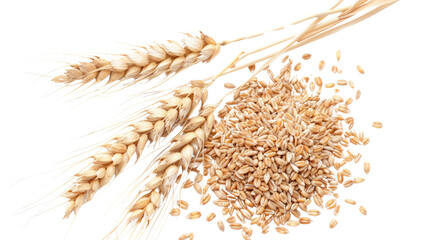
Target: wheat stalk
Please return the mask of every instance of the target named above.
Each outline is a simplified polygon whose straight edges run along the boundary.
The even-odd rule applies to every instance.
[[[182,41],[182,45],[174,41],[169,40],[161,44],[157,43],[140,48],[131,54],[125,54],[120,58],[111,61],[98,57],[90,58],[90,62],[83,62],[76,64],[70,65],[70,68],[66,70],[64,74],[54,77],[52,81],[69,85],[75,83],[82,85],[86,84],[93,80],[98,83],[108,78],[107,84],[118,81],[134,78],[136,82],[146,79],[152,79],[162,74],[167,74],[175,73],[194,64],[201,62],[208,62],[216,56],[220,49],[220,45],[215,42],[213,38],[201,33],[199,37],[186,34]]]
[[[73,212],[77,213],[78,209],[86,202],[90,200],[95,192],[101,187],[105,185],[116,175],[118,175],[131,158],[136,155],[138,159],[141,155],[147,143],[157,142],[160,138],[165,137],[169,134],[179,125],[183,125],[186,121],[191,113],[200,102],[204,103],[207,98],[207,91],[204,82],[200,81],[191,81],[188,85],[177,89],[170,98],[160,101],[160,105],[150,110],[148,110],[144,120],[131,124],[132,130],[115,137],[110,143],[103,145],[104,152],[90,156],[93,160],[89,167],[77,174],[73,186],[68,189],[63,195],[68,201],[64,217],[66,218]]]
[[[182,130],[181,134],[172,141],[172,145],[167,153],[162,156],[158,161],[158,165],[154,171],[155,176],[148,181],[141,193],[144,194],[134,202],[129,210],[128,222],[136,222],[149,221],[151,217],[161,205],[162,201],[165,200],[177,178],[179,171],[186,172],[190,167],[192,160],[198,156],[203,150],[205,140],[207,139],[213,127],[215,121],[213,113],[216,107],[214,106],[205,106],[196,117],[190,119]]]
[[[294,25],[313,18],[320,18],[339,13],[341,14],[338,16],[334,16],[323,22],[318,24],[312,29],[307,28],[308,31],[298,40],[296,34],[293,34],[284,38],[247,52],[241,56],[242,57],[236,61],[238,62],[249,56],[285,42],[290,41],[294,44],[280,51],[284,52],[290,51],[333,34],[347,27],[351,26],[368,18],[397,2],[399,0],[367,0],[365,1],[359,1],[352,5],[336,9],[331,9],[327,11],[318,13],[286,25],[271,30],[272,32],[290,25]],[[279,52],[279,51],[275,51],[245,63],[235,65],[223,72],[221,76],[229,74],[242,69],[250,67],[265,60],[275,57]],[[225,45],[234,42],[247,39],[251,36],[243,37],[233,40],[221,42],[221,45]],[[214,76],[210,76],[201,80],[210,81]],[[253,34],[254,38],[263,34]],[[266,67],[261,67],[260,70],[266,69]],[[364,12],[361,16],[357,14]],[[344,22],[349,19],[351,21]]]

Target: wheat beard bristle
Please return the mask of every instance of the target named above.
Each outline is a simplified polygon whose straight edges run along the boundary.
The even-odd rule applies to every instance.
[[[105,152],[92,155],[93,162],[88,168],[77,174],[77,178],[74,183],[63,195],[68,201],[64,217],[67,218],[73,212],[77,213],[78,209],[86,202],[90,200],[95,192],[101,187],[105,185],[116,175],[117,176],[135,153],[138,159],[140,157],[147,143],[157,142],[160,138],[168,136],[177,126],[185,124],[192,112],[201,101],[203,105],[207,98],[207,91],[204,86],[204,82],[198,81],[191,81],[189,85],[177,89],[169,99],[161,100],[159,106],[149,111],[145,119],[131,125],[134,129],[118,136],[110,143],[103,145]],[[185,129],[191,129],[189,123]],[[189,122],[194,124],[194,121]]]
[[[111,61],[97,57],[91,58],[91,62],[83,62],[69,66],[72,68],[67,69],[64,74],[58,76],[52,79],[52,81],[68,85],[78,82],[78,84],[83,85],[95,79],[95,83],[100,82],[107,78],[109,78],[106,84],[132,78],[136,79],[136,82],[145,79],[152,79],[164,73],[168,75],[179,71],[187,67],[200,62],[208,62],[218,54],[221,46],[210,37],[202,33],[199,37],[186,34],[186,38],[182,40],[182,45],[174,41],[167,41],[161,44],[153,44],[135,51],[135,53],[124,55],[120,58]]]
[[[145,185],[143,192],[148,192],[134,202],[129,211],[128,222],[139,222],[150,219],[160,205],[160,201],[165,199],[177,178],[180,170],[184,172],[188,171],[193,159],[195,159],[201,152],[215,122],[213,112],[215,108],[212,106],[206,106],[201,111],[199,115],[193,118],[189,119],[181,134],[172,141],[172,145],[167,153],[158,160],[158,164],[154,172],[155,176]]]

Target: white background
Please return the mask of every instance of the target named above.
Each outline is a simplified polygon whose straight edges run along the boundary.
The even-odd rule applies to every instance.
[[[82,208],[77,219],[62,220],[63,205],[34,216],[40,210],[47,210],[55,206],[55,188],[60,186],[68,176],[55,164],[67,158],[69,153],[93,143],[95,138],[82,136],[115,121],[126,106],[118,104],[126,100],[127,96],[119,93],[106,97],[95,97],[83,102],[71,100],[79,94],[62,97],[67,91],[61,90],[50,95],[59,86],[49,81],[49,77],[61,72],[68,62],[76,62],[87,56],[102,53],[116,53],[123,49],[130,49],[131,45],[180,37],[179,32],[197,33],[201,30],[219,41],[261,31],[329,8],[335,1],[253,1],[48,1],[10,1],[2,4],[0,18],[0,66],[1,70],[0,101],[0,142],[1,156],[0,239],[101,239],[119,219],[121,207],[133,198],[128,188],[142,169],[141,165],[129,169]],[[363,184],[339,195],[354,198],[368,209],[368,216],[362,216],[356,206],[342,205],[337,227],[332,230],[327,227],[333,213],[325,213],[309,225],[288,229],[292,232],[287,236],[278,235],[272,226],[270,235],[259,235],[260,229],[254,229],[254,239],[382,239],[429,239],[427,231],[427,204],[428,134],[427,119],[428,57],[427,14],[428,4],[424,1],[407,1],[403,0],[375,16],[332,36],[292,52],[295,59],[307,52],[312,53],[315,61],[306,62],[307,72],[316,71],[317,60],[323,59],[333,64],[336,50],[341,49],[343,57],[340,64],[362,91],[362,98],[351,108],[358,127],[371,137],[371,142],[364,152],[362,161],[371,161],[371,173]],[[205,207],[198,206],[198,200],[191,190],[184,190],[182,198],[191,201],[191,209],[204,211],[204,218],[196,221],[187,220],[182,216],[168,219],[158,239],[177,239],[182,233],[194,232],[196,239],[242,239],[239,232],[228,229],[225,233],[218,231],[215,222],[205,223],[205,214],[218,209],[213,205]],[[204,78],[216,73],[239,52],[262,44],[287,32],[283,31],[264,39],[225,47],[217,59],[210,64],[189,69],[189,75],[180,74],[175,81],[185,82],[190,79]],[[244,71],[220,79],[210,92],[216,92],[212,98],[217,98],[227,92],[220,86],[225,82],[244,82],[250,74]],[[383,121],[383,129],[377,130],[369,127],[374,120]],[[366,70],[365,76],[356,74],[355,65],[360,63]],[[35,203],[35,208],[17,214],[25,205]],[[113,133],[106,131],[97,135],[102,139]],[[361,164],[355,175],[362,175]],[[138,85],[139,90],[145,90],[145,85]]]

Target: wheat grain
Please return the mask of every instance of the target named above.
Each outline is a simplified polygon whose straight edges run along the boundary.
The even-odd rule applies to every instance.
[[[336,217],[339,213],[340,209],[340,205],[337,205],[334,210],[334,214]]]
[[[214,213],[210,213],[206,218],[207,221],[209,222],[213,220],[216,216],[216,214]]]
[[[194,183],[193,186],[194,186],[194,190],[199,194],[201,195],[202,193],[202,188],[200,184],[196,183]]]
[[[300,217],[299,220],[300,224],[310,224],[311,223],[311,219],[307,217]]]
[[[338,221],[334,219],[330,221],[329,226],[331,229],[335,227],[338,223]]]
[[[275,228],[277,232],[281,234],[286,234],[290,232],[286,229],[287,228],[282,227],[277,227]]]
[[[300,222],[295,220],[290,220],[286,223],[288,226],[295,227],[297,226],[300,225]]]
[[[125,54],[120,58],[111,61],[97,57],[91,58],[89,62],[83,62],[71,65],[69,69],[66,70],[64,74],[53,78],[52,81],[69,85],[75,83],[82,85],[86,84],[93,80],[97,83],[102,81],[108,77],[107,84],[118,81],[134,78],[136,82],[145,79],[152,79],[162,74],[169,74],[177,72],[185,68],[200,62],[207,62],[216,56],[221,46],[210,37],[202,33],[199,37],[186,34],[184,39],[182,45],[174,41],[167,41],[161,44],[154,44],[140,48],[131,54]]]
[[[361,93],[360,89],[356,91],[355,98],[357,100],[360,98],[361,94]]]
[[[335,83],[328,83],[326,84],[325,85],[326,88],[331,88],[335,87]]]
[[[349,83],[345,80],[337,80],[337,85],[341,86],[345,86]]]
[[[192,182],[189,178],[183,185],[183,188],[186,189],[192,187],[194,185],[193,180]]]
[[[231,224],[236,222],[233,213],[242,222],[245,214],[249,215],[246,219],[252,219],[252,225],[259,221],[253,219],[249,207],[255,207],[253,214],[265,216],[260,225],[264,232],[268,232],[268,224],[273,221],[277,224],[283,223],[293,226],[310,223],[309,219],[301,216],[300,210],[307,212],[307,206],[311,201],[311,196],[316,205],[324,207],[322,196],[330,194],[337,189],[338,182],[333,179],[333,174],[328,168],[334,166],[335,157],[342,158],[342,149],[340,143],[347,143],[352,138],[357,138],[351,142],[360,143],[359,137],[352,134],[344,134],[339,123],[346,119],[332,116],[335,105],[345,100],[338,96],[334,96],[332,100],[321,99],[317,96],[311,96],[302,91],[306,87],[300,86],[298,79],[288,79],[290,67],[282,69],[282,75],[272,78],[273,83],[269,84],[253,79],[240,88],[234,95],[234,100],[227,103],[224,109],[219,111],[220,120],[215,127],[206,144],[204,152],[205,162],[211,162],[205,172],[211,176],[207,181],[219,199],[214,202],[218,206],[223,207],[222,214],[231,214],[227,221]],[[302,145],[287,141],[283,143],[291,133],[304,135],[306,128],[305,139]],[[339,208],[334,198],[326,203],[326,209],[335,209],[333,213],[338,213]],[[309,125],[313,121],[319,124],[327,124],[328,128],[333,128],[334,135],[328,135],[328,129],[321,126]],[[296,102],[312,101],[311,107],[303,108]],[[324,159],[322,164],[309,159],[311,151],[313,157]],[[339,109],[343,112],[350,112],[346,104],[340,104]],[[288,214],[287,218],[280,219],[274,216],[279,213]],[[275,192],[269,200],[265,195],[270,191]],[[324,171],[311,171],[308,169],[317,169],[324,165]],[[331,155],[323,151],[323,146],[328,146]],[[318,85],[323,86],[320,78],[314,78]],[[338,169],[348,162],[344,160],[342,164],[336,163]],[[349,124],[353,124],[353,118],[346,118]],[[343,175],[351,175],[349,171],[345,169]],[[316,216],[321,213],[313,211],[309,213]],[[301,221],[290,219],[291,214]],[[306,173],[305,177],[301,176],[298,172]],[[220,186],[225,186],[225,191],[220,190]],[[314,139],[311,131],[318,135]],[[304,189],[300,185],[312,186]],[[283,108],[289,111],[282,112]],[[342,171],[338,176],[343,176]],[[353,184],[353,180],[347,184]],[[265,170],[268,166],[270,171]]]
[[[372,125],[374,128],[378,128],[378,129],[382,128],[382,123],[377,121],[375,122],[373,122]]]
[[[365,207],[361,206],[360,205],[359,210],[363,215],[367,215],[367,211]]]
[[[179,238],[179,240],[184,240],[188,238],[188,234],[186,233],[182,234]]]
[[[316,78],[314,79],[317,86],[321,87],[323,84],[323,82],[320,76],[316,76],[318,77],[314,77]]]
[[[336,53],[336,58],[339,63],[341,56],[341,52],[339,49]]]
[[[201,217],[201,213],[197,211],[196,212],[192,212],[187,215],[186,218],[191,219],[197,219]]]
[[[325,205],[326,208],[328,209],[332,209],[336,207],[336,201],[335,199],[331,199],[327,201]]]
[[[319,216],[321,214],[320,211],[319,211],[315,209],[311,209],[313,210],[308,210],[308,212],[307,213],[311,216]]]
[[[217,223],[219,230],[221,230],[222,232],[226,229],[225,228],[223,223],[220,219]]]
[[[369,174],[370,170],[370,163],[369,162],[365,162],[364,165],[364,172],[367,174]]]
[[[354,205],[356,204],[356,201],[351,199],[345,199],[345,202],[349,204]]]
[[[225,83],[224,86],[225,88],[230,89],[234,89],[236,86],[232,83]]]
[[[357,70],[362,74],[364,74],[364,69],[359,65],[357,65]]]
[[[179,216],[180,214],[180,209],[176,208],[174,208],[170,211],[170,215],[175,216]]]
[[[353,179],[354,183],[361,183],[365,181],[365,179],[363,178],[357,177]]]
[[[177,204],[179,207],[180,208],[186,210],[187,210],[189,206],[188,202],[187,202],[183,200],[179,200],[178,199]]]
[[[300,62],[298,63],[294,66],[294,71],[299,71],[301,68],[302,64]]]
[[[319,88],[316,96],[305,92],[309,77],[291,77],[292,62],[290,58],[288,63],[282,69],[280,75],[276,77],[268,70],[272,82],[268,84],[253,78],[234,92],[233,100],[228,102],[218,113],[220,120],[215,126],[205,146],[204,152],[204,173],[209,176],[207,183],[219,199],[214,201],[215,206],[223,207],[222,214],[229,215],[227,222],[235,229],[240,229],[239,225],[234,225],[236,220],[244,223],[244,219],[248,219],[262,228],[263,233],[267,232],[272,221],[278,226],[285,224],[291,226],[310,223],[311,219],[301,216],[301,211],[306,212],[311,216],[317,216],[321,213],[316,210],[307,210],[307,206],[313,201],[319,207],[333,210],[335,215],[339,214],[340,206],[336,200],[340,196],[335,192],[339,184],[348,187],[363,181],[359,178],[350,181],[343,178],[351,176],[351,171],[342,167],[349,162],[359,160],[362,154],[354,154],[347,150],[348,155],[344,155],[344,148],[351,143],[358,145],[367,143],[368,139],[363,134],[342,130],[342,122],[348,123],[350,130],[354,124],[354,117],[333,116],[334,110],[346,114],[350,113],[348,106],[352,102],[351,98],[344,99],[337,94],[330,99],[320,99],[323,83],[320,77],[315,77],[315,81],[309,83],[310,90],[314,90],[316,84]],[[340,80],[336,83],[342,86],[353,84],[349,81]],[[324,195],[334,195],[335,199],[331,199],[324,203],[323,199]],[[296,144],[293,136],[300,136],[306,139]],[[331,168],[337,169],[337,173],[332,172]],[[335,87],[332,83],[329,87]]]
[[[325,61],[321,60],[319,63],[319,70],[322,71],[323,70],[325,65]]]
[[[308,53],[302,55],[302,59],[306,60],[310,59],[312,55]]]

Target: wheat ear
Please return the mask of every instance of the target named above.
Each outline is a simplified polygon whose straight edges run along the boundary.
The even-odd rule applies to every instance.
[[[153,44],[146,47],[142,47],[131,54],[125,54],[120,58],[111,61],[98,57],[90,58],[90,62],[83,62],[71,65],[63,74],[53,78],[52,81],[69,85],[76,83],[82,85],[84,85],[95,79],[95,84],[109,78],[106,84],[118,81],[134,78],[136,82],[144,79],[152,79],[164,73],[167,74],[175,73],[194,64],[201,62],[207,62],[216,56],[220,49],[220,45],[212,38],[202,33],[200,36],[193,36],[185,33],[185,37],[182,41],[182,45],[174,41],[167,41],[161,44]]]
[[[146,184],[141,192],[142,196],[135,201],[129,211],[128,222],[136,222],[149,221],[151,217],[161,205],[161,201],[165,200],[177,178],[180,170],[185,173],[189,168],[193,159],[197,157],[203,149],[204,143],[208,137],[213,127],[215,122],[213,113],[216,107],[212,106],[206,106],[200,111],[199,115],[189,120],[183,129],[180,135],[173,140],[168,152],[161,157],[158,161],[158,165],[154,171],[155,176],[150,180]]]
[[[86,202],[90,200],[95,192],[101,187],[107,184],[115,175],[119,174],[124,167],[135,154],[138,159],[141,155],[147,143],[157,142],[160,138],[165,137],[169,134],[179,125],[183,125],[189,117],[191,113],[200,102],[204,103],[207,98],[207,92],[203,81],[191,81],[188,85],[175,90],[172,97],[160,101],[160,105],[152,110],[148,110],[145,119],[130,125],[133,129],[114,138],[110,143],[103,145],[104,152],[96,154],[92,156],[93,162],[84,170],[77,174],[73,185],[62,195],[68,199],[64,218],[68,217],[73,212],[77,213],[78,209]]]

